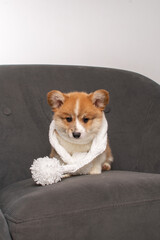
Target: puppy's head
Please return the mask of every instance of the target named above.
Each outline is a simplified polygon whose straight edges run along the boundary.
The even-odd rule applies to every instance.
[[[109,100],[109,93],[105,90],[101,89],[89,94],[82,92],[73,92],[66,94],[56,90],[49,92],[47,96],[49,105],[50,105],[54,113],[55,127],[59,135],[67,141],[74,143],[81,144],[85,144],[91,142],[100,129],[102,120],[103,113],[104,107],[108,104]]]

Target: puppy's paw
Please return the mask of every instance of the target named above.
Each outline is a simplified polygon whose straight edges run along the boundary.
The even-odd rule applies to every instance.
[[[109,171],[111,169],[111,165],[109,163],[105,162],[102,166],[102,171]]]
[[[101,170],[99,166],[99,168],[93,167],[89,173],[90,174],[92,175],[97,174],[101,174]]]
[[[67,178],[71,177],[71,174],[65,174],[61,177],[63,178]]]

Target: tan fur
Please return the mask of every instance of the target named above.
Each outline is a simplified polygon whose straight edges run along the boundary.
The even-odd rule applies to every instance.
[[[73,92],[66,94],[59,91],[54,90],[48,93],[48,102],[54,112],[54,117],[56,129],[57,138],[59,142],[66,150],[66,151],[72,155],[76,152],[88,152],[91,146],[93,138],[95,137],[99,130],[101,126],[102,118],[102,114],[104,109],[106,105],[109,101],[109,94],[106,90],[98,90],[92,93],[88,94],[84,92]],[[110,170],[111,166],[110,166],[113,159],[110,147],[108,142],[105,152],[93,160],[93,165],[88,174],[99,174],[103,170]],[[81,134],[80,138],[76,139],[73,137],[73,133],[79,131]],[[51,151],[50,157],[58,157],[58,156],[53,147]],[[73,121],[68,122],[66,118],[71,118]],[[88,122],[84,122],[84,118],[89,119]]]

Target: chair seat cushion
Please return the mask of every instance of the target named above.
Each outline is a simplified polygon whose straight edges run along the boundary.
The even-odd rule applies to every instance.
[[[31,178],[20,182],[15,183],[7,187],[0,192],[0,206],[8,223],[13,240],[55,240],[60,240],[69,239],[80,240],[84,239],[88,240],[107,239],[117,240],[124,239],[159,240],[160,232],[160,175],[156,174],[120,171],[111,171],[96,175],[76,176],[64,179],[59,183],[43,187],[35,184]]]

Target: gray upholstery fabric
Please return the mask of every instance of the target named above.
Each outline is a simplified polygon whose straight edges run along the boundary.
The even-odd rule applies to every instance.
[[[160,138],[160,86],[154,82],[141,75],[135,73],[119,70],[103,68],[82,67],[70,66],[51,66],[43,65],[31,66],[27,66],[0,66],[0,126],[1,130],[0,139],[0,188],[16,181],[25,179],[31,177],[29,168],[34,158],[42,156],[48,155],[50,151],[50,147],[48,141],[48,127],[51,120],[51,111],[47,103],[46,98],[47,92],[53,89],[57,89],[66,92],[75,90],[90,92],[102,88],[107,89],[110,93],[110,103],[108,107],[111,111],[106,115],[109,123],[109,134],[111,146],[115,160],[113,164],[113,169],[160,173],[160,150],[159,146]]]
[[[11,237],[9,231],[8,226],[6,222],[6,219],[5,219],[3,214],[1,210],[0,211],[0,240],[11,240]]]
[[[114,69],[89,67],[36,65],[22,65],[20,66],[0,66],[0,210],[0,240],[10,240],[9,231],[12,240],[66,240],[70,239],[79,240],[85,239],[90,240],[160,240],[160,151],[160,86],[151,80],[141,75],[131,72]],[[114,158],[114,162],[112,166],[112,171],[93,176],[77,176],[66,179],[54,185],[43,187],[36,185],[31,178],[30,167],[34,158],[46,156],[50,154],[50,147],[48,139],[48,130],[52,115],[50,108],[47,103],[46,96],[48,91],[55,89],[66,92],[73,91],[85,91],[90,92],[103,88],[110,92],[110,102],[105,111],[109,126],[109,139]]]
[[[78,176],[62,180],[62,182],[52,185],[44,187],[36,186],[31,179],[22,181],[9,186],[0,193],[0,199],[1,207],[7,220],[14,240],[50,240],[55,239],[66,240],[70,239],[79,240],[85,239],[87,240],[100,239],[123,240],[133,239],[148,240],[159,240],[160,236],[160,193],[159,189],[160,183],[160,175],[156,174],[121,171],[109,171],[100,175],[84,176]]]

